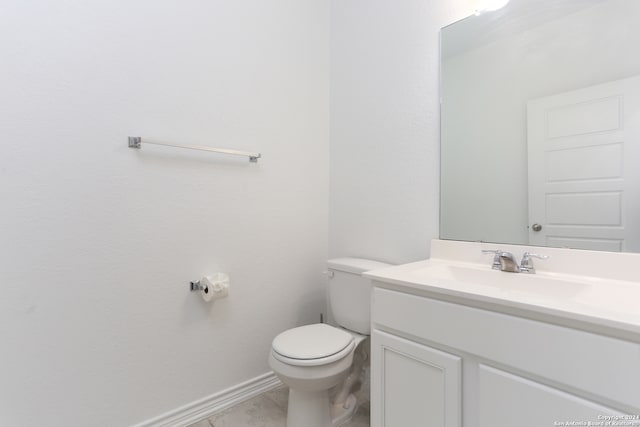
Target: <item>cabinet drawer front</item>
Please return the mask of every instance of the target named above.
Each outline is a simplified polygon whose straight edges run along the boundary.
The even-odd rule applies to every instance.
[[[631,407],[640,411],[640,345],[621,340],[550,324],[431,299],[375,287],[373,291],[373,303],[372,319],[374,327],[387,328],[402,334],[433,342],[500,363]]]
[[[618,411],[524,378],[481,364],[479,368],[478,381],[479,408],[478,423],[479,427],[532,427],[560,425],[569,421],[573,421],[582,425],[598,425],[606,416],[625,415]]]

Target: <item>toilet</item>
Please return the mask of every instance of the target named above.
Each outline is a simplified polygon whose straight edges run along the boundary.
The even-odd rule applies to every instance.
[[[322,323],[298,327],[282,332],[273,341],[268,363],[274,372],[289,389],[289,399],[287,417],[287,427],[335,427],[349,420],[351,413],[333,411],[329,398],[329,390],[347,379],[351,371],[355,348],[370,335],[370,281],[362,276],[362,272],[391,266],[390,264],[358,258],[341,258],[328,261],[328,291],[331,310],[338,327]],[[351,395],[349,402],[339,406],[353,410],[356,406]]]

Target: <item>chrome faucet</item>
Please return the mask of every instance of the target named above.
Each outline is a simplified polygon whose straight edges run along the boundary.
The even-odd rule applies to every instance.
[[[520,268],[513,254],[512,253],[500,250],[482,250],[483,253],[495,253],[493,261],[492,268],[497,270],[509,272],[520,272]]]
[[[542,255],[528,252],[524,252],[520,266],[512,253],[500,250],[482,250],[483,253],[495,253],[492,265],[492,269],[509,272],[535,274],[535,270],[532,258],[545,259],[550,258],[546,255]]]

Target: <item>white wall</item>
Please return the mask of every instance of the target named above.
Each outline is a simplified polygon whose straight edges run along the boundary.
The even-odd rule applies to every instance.
[[[322,0],[163,1],[53,1],[4,1],[0,6],[0,202],[0,426],[124,426],[143,421],[266,372],[271,338],[288,327],[316,321],[325,304],[322,271],[327,254],[329,6]],[[126,147],[129,134],[169,141],[261,151],[264,157],[258,164],[211,154],[145,146],[138,152]],[[187,290],[187,281],[215,271],[229,272],[232,281],[230,298],[208,305]]]
[[[640,42],[640,28],[632,17],[640,15],[640,3],[623,0],[609,0],[578,12],[489,44],[446,59],[443,63],[445,104],[443,126],[446,143],[443,189],[443,236],[450,239],[528,244],[528,178],[526,104],[529,100],[640,74],[640,55],[629,54]]]
[[[411,0],[399,2],[380,0],[336,0],[331,2],[331,176],[330,199],[330,256],[352,255],[399,263],[428,258],[430,239],[438,237],[439,171],[439,28],[471,14],[474,2],[467,0]]]

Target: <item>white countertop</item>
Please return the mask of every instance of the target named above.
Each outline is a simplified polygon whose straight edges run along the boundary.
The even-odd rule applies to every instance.
[[[537,274],[509,273],[491,269],[491,257],[484,257],[483,263],[471,262],[460,254],[468,253],[475,254],[488,247],[488,244],[461,242],[445,242],[446,248],[432,248],[433,259],[371,271],[364,275],[378,282],[390,284],[409,293],[427,294],[431,297],[532,318],[553,323],[640,342],[640,282],[633,280],[620,280],[626,276],[618,270],[615,278],[582,275],[563,272],[544,271],[540,267]],[[579,267],[583,262],[600,263],[600,271],[591,266],[590,272],[606,275],[607,267],[611,267],[611,253],[603,253],[602,259],[597,259],[599,253],[571,250],[533,248],[546,253],[552,252],[554,258],[571,257],[571,264]],[[501,245],[492,245],[504,250],[514,250],[520,247]],[[635,262],[627,268],[640,270],[640,263]],[[466,247],[459,251],[451,250],[458,243]],[[635,279],[636,271],[630,271],[629,277]],[[478,245],[471,251],[468,245]],[[436,246],[443,245],[442,241],[437,241]],[[544,260],[535,265],[542,267]],[[453,252],[457,256],[447,256]],[[584,255],[589,259],[580,259]]]

